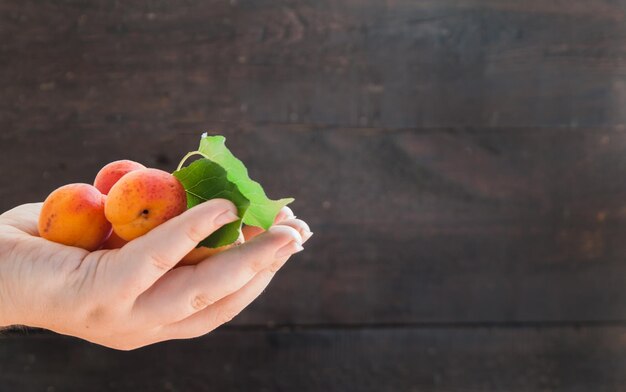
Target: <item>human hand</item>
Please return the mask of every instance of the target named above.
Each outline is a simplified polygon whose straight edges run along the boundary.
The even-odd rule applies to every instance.
[[[245,243],[210,257],[195,265],[172,268],[201,240],[223,225],[237,219],[235,205],[223,199],[215,199],[192,208],[118,249],[91,252],[49,241],[38,236],[37,224],[41,203],[22,205],[0,215],[0,326],[17,324],[44,328],[63,334],[74,336],[108,347],[127,350],[166,340],[196,337],[207,333],[230,320],[261,294],[274,275],[311,235],[306,223],[293,217],[291,210],[285,208],[280,212],[275,225],[266,232],[249,228],[244,229]]]

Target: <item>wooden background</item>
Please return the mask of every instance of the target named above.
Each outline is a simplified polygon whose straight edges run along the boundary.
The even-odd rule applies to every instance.
[[[317,232],[308,247],[283,269],[263,296],[230,324],[204,338],[164,343],[125,354],[43,331],[12,332],[0,337],[0,391],[486,391],[626,391],[626,1],[622,0],[278,0],[162,1],[4,0],[0,2],[0,209],[42,199],[54,188],[68,182],[90,182],[100,166],[114,159],[128,158],[171,171],[184,153],[195,147],[202,130],[221,132],[271,196],[296,196],[294,210]]]

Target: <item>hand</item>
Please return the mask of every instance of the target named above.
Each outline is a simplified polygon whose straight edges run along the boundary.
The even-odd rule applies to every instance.
[[[71,335],[112,348],[127,350],[166,340],[196,337],[207,333],[230,320],[261,294],[274,275],[311,235],[307,223],[294,218],[288,207],[282,210],[275,225],[266,232],[246,228],[249,241],[208,258],[196,265],[172,268],[201,240],[223,225],[236,219],[234,205],[226,200],[216,199],[201,204],[170,220],[119,249],[90,252],[79,248],[61,245],[38,237],[37,224],[41,203],[22,205],[0,215],[0,325],[18,324],[49,329],[62,334]]]

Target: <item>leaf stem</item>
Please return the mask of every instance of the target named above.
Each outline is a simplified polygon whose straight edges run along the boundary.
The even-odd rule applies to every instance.
[[[180,170],[185,162],[191,157],[195,155],[199,155],[203,157],[208,159],[208,156],[205,154],[199,151],[193,151],[188,153],[181,159],[181,160],[176,170],[176,171]]]

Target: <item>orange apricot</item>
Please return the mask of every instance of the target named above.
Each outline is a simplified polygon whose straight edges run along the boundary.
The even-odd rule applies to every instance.
[[[79,247],[91,251],[98,249],[111,233],[111,225],[107,220],[104,213],[105,197],[98,189],[88,184],[77,183],[63,186],[52,192],[43,203],[38,222],[38,228],[40,236],[51,241],[71,246]]]
[[[176,266],[195,265],[207,258],[214,255],[229,249],[235,246],[239,245],[245,241],[244,237],[241,232],[239,237],[234,243],[223,246],[217,248],[199,247],[193,249],[186,255],[181,260]]]
[[[129,160],[118,160],[105,165],[98,173],[94,181],[94,185],[102,194],[107,195],[113,185],[123,176],[129,172],[140,169],[145,169],[146,167],[140,163]]]
[[[234,245],[232,244],[216,248],[201,247],[195,248],[186,255],[176,266],[195,265],[207,258],[230,248]]]
[[[119,179],[110,190],[105,203],[105,216],[112,224],[114,232],[123,240],[130,241],[146,233],[152,229],[175,216],[179,215],[187,209],[186,193],[181,183],[171,174],[161,170],[148,168],[131,171]]]
[[[124,246],[128,241],[125,240],[119,237],[115,232],[111,232],[111,234],[107,240],[102,244],[101,249],[118,249]]]

